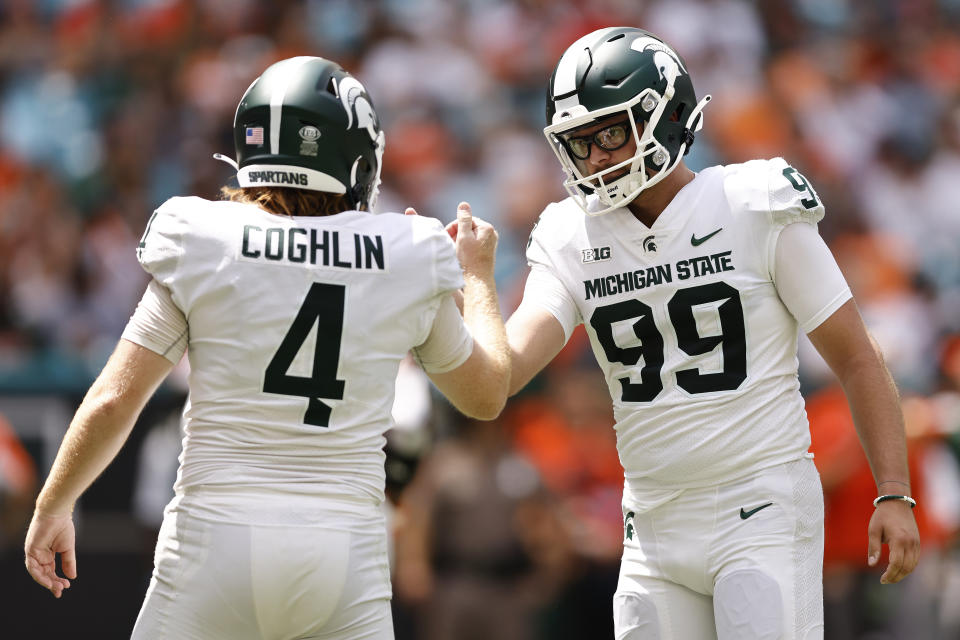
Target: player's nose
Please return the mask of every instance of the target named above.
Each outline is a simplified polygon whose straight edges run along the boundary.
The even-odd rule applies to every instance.
[[[611,153],[609,151],[605,150],[598,144],[594,143],[590,145],[590,154],[588,157],[589,162],[593,165],[601,169],[610,164]]]

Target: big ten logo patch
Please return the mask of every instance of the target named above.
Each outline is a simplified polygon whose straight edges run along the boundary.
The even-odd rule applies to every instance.
[[[610,247],[597,247],[599,248],[581,249],[582,263],[590,263],[611,260],[611,251]]]

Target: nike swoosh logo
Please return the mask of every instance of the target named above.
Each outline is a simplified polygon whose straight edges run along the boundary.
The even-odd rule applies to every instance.
[[[706,235],[701,238],[697,238],[694,233],[691,236],[691,244],[694,246],[698,246],[702,244],[720,232],[724,228],[720,228]]]
[[[741,506],[740,514],[740,518],[744,520],[750,517],[761,510],[772,505],[772,501],[765,504],[750,510],[746,512]]]

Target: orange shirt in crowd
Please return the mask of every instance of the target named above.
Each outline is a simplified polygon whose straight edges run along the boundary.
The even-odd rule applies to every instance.
[[[877,491],[869,465],[860,444],[846,398],[839,387],[830,387],[809,396],[806,405],[813,443],[811,449],[824,486],[826,514],[824,570],[841,566],[866,567],[867,547],[867,526],[874,509],[872,502],[877,496]],[[951,533],[924,508],[923,496],[926,488],[920,471],[928,441],[922,438],[909,438],[908,443],[908,459],[911,475],[911,490],[919,505],[914,511],[923,545],[940,546],[948,540]]]

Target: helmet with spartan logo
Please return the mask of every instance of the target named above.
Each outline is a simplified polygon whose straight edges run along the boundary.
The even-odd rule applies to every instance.
[[[711,97],[706,96],[698,102],[686,64],[676,51],[651,32],[631,27],[609,27],[592,32],[573,43],[561,57],[550,79],[546,103],[546,126],[544,133],[566,172],[565,188],[587,214],[599,215],[626,205],[646,189],[661,181],[676,168],[693,143],[695,133],[702,125],[701,112]],[[609,119],[615,122],[626,122],[627,135],[632,135],[636,144],[636,154],[622,162],[591,174],[586,173],[586,164],[573,155],[566,144],[566,138],[576,129]]]
[[[362,84],[336,63],[319,57],[300,56],[280,61],[267,68],[248,88],[239,102],[234,120],[235,161],[220,154],[214,156],[232,165],[237,171],[237,179],[240,187],[261,186],[291,187],[344,195],[355,209],[370,210],[374,207],[379,187],[385,138],[371,100]]]

